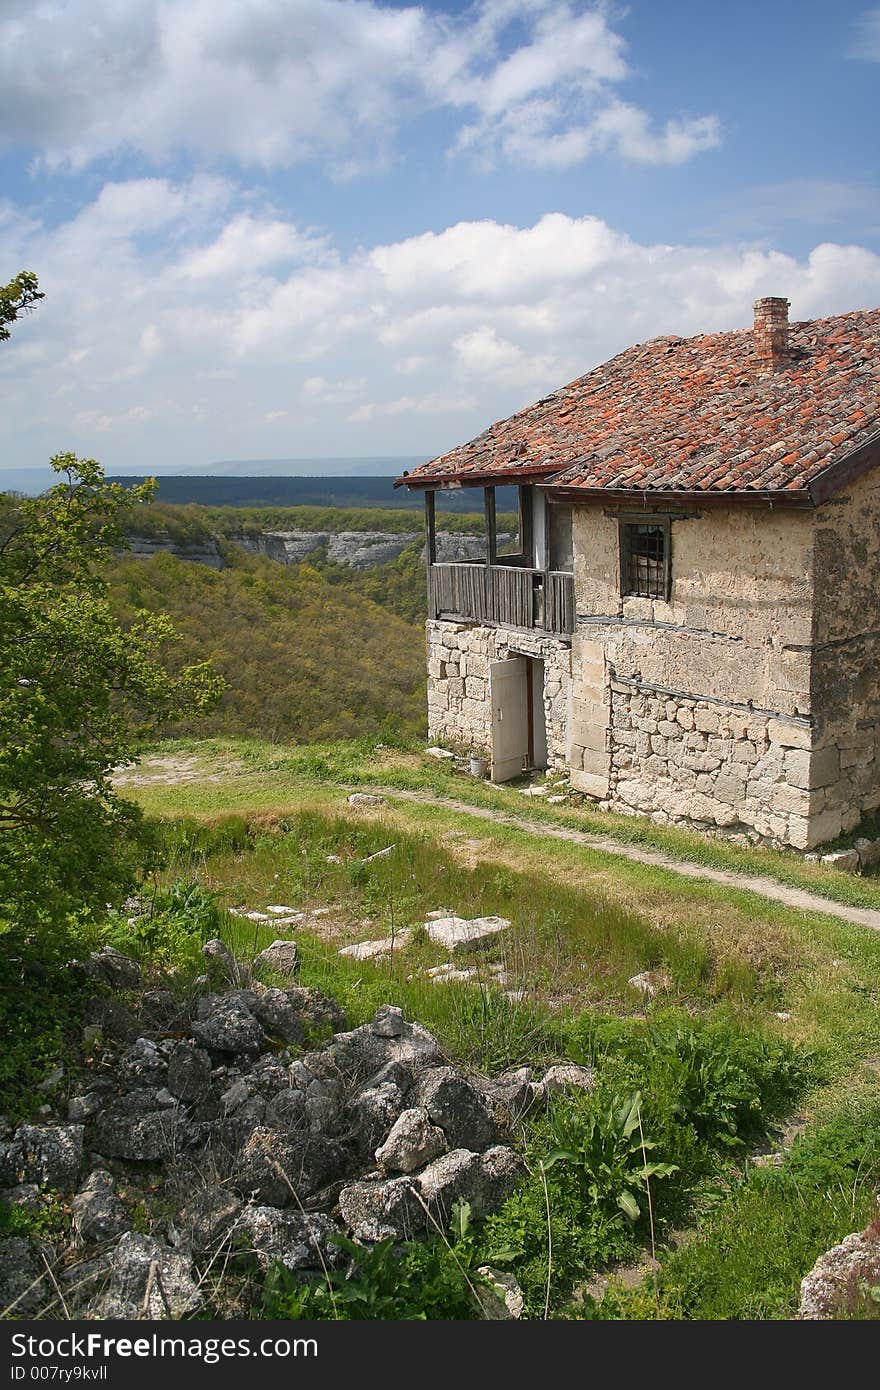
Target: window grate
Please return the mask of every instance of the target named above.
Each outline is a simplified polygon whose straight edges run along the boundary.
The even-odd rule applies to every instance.
[[[669,558],[668,531],[664,524],[625,523],[623,530],[623,563],[624,595],[664,599],[668,597]]]

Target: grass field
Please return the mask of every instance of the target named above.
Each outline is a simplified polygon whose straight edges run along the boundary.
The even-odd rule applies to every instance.
[[[794,910],[743,888],[707,882],[546,835],[547,826],[572,826],[746,874],[808,888],[832,901],[878,906],[880,886],[783,854],[707,840],[571,803],[555,807],[468,779],[412,749],[349,743],[303,748],[209,741],[154,749],[125,784],[128,794],[164,822],[168,861],[159,886],[195,881],[220,904],[223,935],[245,960],[279,934],[273,925],[226,914],[282,904],[309,914],[295,930],[301,953],[301,980],[339,998],[353,1025],[367,1019],[380,1002],[395,1002],[436,1032],[451,1058],[491,1071],[562,1056],[598,1065],[608,1090],[640,1086],[657,1141],[676,1161],[680,1176],[657,1192],[658,1279],[615,1281],[615,1259],[644,1274],[646,1231],[620,1228],[613,1240],[561,1179],[551,1182],[555,1317],[787,1318],[794,1311],[800,1279],[820,1252],[871,1218],[880,1170],[880,934],[825,913]],[[741,1050],[794,1069],[786,1083],[755,1080],[756,1129],[777,1126],[782,1166],[759,1169],[744,1138],[681,1141],[694,1127],[673,1098],[684,1085],[691,1106],[711,1105],[742,1070]],[[544,1196],[529,1183],[481,1235],[489,1252],[514,1249],[531,1316],[541,1315],[549,1260],[539,1232]],[[488,948],[445,951],[427,940],[425,914],[441,907],[463,916],[501,915],[512,923]],[[683,1056],[668,1054],[665,1035],[686,1039],[696,1026],[721,1039],[682,1081]],[[340,956],[339,947],[395,933],[395,950],[375,963]],[[447,960],[475,974],[465,983],[435,984],[426,971]],[[517,826],[451,809],[441,798],[517,815]],[[349,788],[386,787],[381,803],[349,807]],[[660,984],[649,1000],[628,982],[647,969]],[[608,1290],[601,1300],[587,1293],[593,1270],[607,1270]],[[539,1128],[529,1142],[536,1153],[551,1140]],[[201,968],[196,942],[191,970]]]

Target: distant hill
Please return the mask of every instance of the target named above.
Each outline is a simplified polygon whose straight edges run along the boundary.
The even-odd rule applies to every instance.
[[[209,506],[261,507],[302,506],[423,510],[422,494],[394,488],[390,476],[357,476],[321,477],[287,476],[166,475],[158,477],[157,501],[175,504],[197,504]],[[478,489],[463,488],[438,493],[437,504],[440,509],[456,513],[473,512],[482,506],[482,492]],[[514,488],[499,489],[497,504],[499,510],[512,510],[514,506]],[[143,475],[111,475],[109,480],[128,487],[143,481]]]

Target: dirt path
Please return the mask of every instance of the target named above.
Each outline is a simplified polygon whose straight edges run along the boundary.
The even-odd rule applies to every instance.
[[[795,909],[834,917],[880,932],[880,910],[846,905],[805,890],[783,884],[771,878],[751,876],[675,858],[661,852],[621,843],[611,838],[541,822],[425,792],[377,786],[372,787],[360,786],[346,789],[382,795],[388,798],[438,806],[473,818],[507,826],[528,833],[573,843],[642,864],[665,869],[688,878],[709,882],[755,894]]]

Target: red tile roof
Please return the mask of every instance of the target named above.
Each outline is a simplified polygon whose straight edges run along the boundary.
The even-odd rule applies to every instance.
[[[747,500],[749,494],[790,494],[790,501],[817,500],[819,490],[832,491],[841,463],[858,450],[872,462],[872,440],[880,441],[880,308],[789,325],[789,364],[769,373],[757,356],[751,329],[686,338],[660,337],[632,347],[530,407],[494,425],[477,438],[420,467],[401,480],[416,487],[446,482],[511,481],[541,474],[552,476],[552,486],[589,492],[733,494]]]

